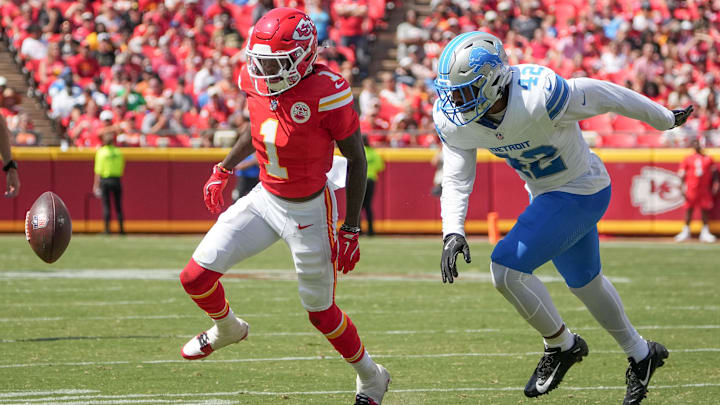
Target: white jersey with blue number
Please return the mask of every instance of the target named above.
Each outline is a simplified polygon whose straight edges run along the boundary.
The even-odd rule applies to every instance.
[[[454,125],[439,109],[436,101],[433,116],[438,133],[443,142],[444,160],[442,205],[443,233],[464,233],[464,222],[468,200],[475,176],[476,150],[483,147],[504,160],[522,177],[533,197],[552,190],[587,195],[595,193],[610,185],[610,178],[601,160],[589,148],[582,135],[577,121],[610,111],[645,122],[660,130],[669,129],[675,122],[671,111],[628,89],[608,82],[585,78],[565,80],[546,67],[527,64],[513,66],[507,107],[499,125],[484,117],[463,126]]]

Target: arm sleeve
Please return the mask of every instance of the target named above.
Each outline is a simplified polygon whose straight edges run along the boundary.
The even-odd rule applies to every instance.
[[[477,150],[466,150],[443,144],[443,170],[441,204],[441,211],[443,230],[443,238],[450,233],[465,235],[464,226],[468,205],[469,196],[472,190],[475,177]]]
[[[578,78],[567,81],[570,91],[569,101],[564,113],[558,115],[555,121],[561,124],[571,123],[605,113],[612,112],[647,123],[657,130],[669,130],[674,124],[675,120],[673,112],[642,95],[626,88],[609,82],[587,78]]]

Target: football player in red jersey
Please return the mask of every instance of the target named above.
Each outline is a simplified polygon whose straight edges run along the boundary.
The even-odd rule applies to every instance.
[[[264,15],[253,27],[246,51],[248,62],[240,71],[239,86],[247,95],[252,134],[240,138],[223,161],[214,166],[212,175],[204,187],[205,204],[212,213],[219,213],[223,205],[222,192],[235,165],[255,151],[260,169],[260,184],[224,212],[198,246],[180,278],[186,292],[214,320],[214,326],[189,341],[182,349],[182,356],[188,359],[200,359],[229,344],[244,340],[249,330],[247,322],[235,316],[226,299],[220,278],[232,265],[260,252],[281,238],[291,249],[298,279],[300,299],[312,323],[357,372],[356,404],[380,404],[390,381],[390,375],[384,367],[375,363],[365,349],[352,321],[335,303],[335,285],[338,270],[346,273],[352,270],[360,256],[358,244],[360,212],[366,185],[366,162],[351,90],[346,80],[323,65],[314,63],[317,56],[317,31],[310,18],[299,10],[277,7]],[[337,208],[332,186],[326,175],[332,166],[335,144],[347,159],[347,201],[345,222],[336,234]]]
[[[690,238],[690,224],[695,207],[700,207],[703,225],[699,238],[700,242],[712,243],[716,241],[716,237],[709,231],[709,212],[713,205],[713,199],[720,186],[720,174],[711,157],[703,153],[700,139],[693,139],[690,143],[695,152],[688,156],[681,162],[678,175],[682,178],[686,201],[684,206],[686,210],[685,219],[685,225],[680,233],[674,237],[677,242]]]

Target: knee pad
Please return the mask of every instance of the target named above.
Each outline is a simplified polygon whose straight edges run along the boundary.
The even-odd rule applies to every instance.
[[[207,292],[218,280],[223,275],[220,273],[206,269],[197,264],[193,259],[191,259],[180,274],[180,280],[186,292],[191,295],[198,295]]]
[[[342,317],[342,313],[338,307],[333,303],[329,308],[323,311],[312,312],[308,312],[310,322],[321,332],[325,334],[332,332],[338,325]]]

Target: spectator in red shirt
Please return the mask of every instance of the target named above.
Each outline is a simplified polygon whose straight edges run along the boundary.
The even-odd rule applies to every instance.
[[[334,3],[334,10],[338,17],[336,23],[341,39],[341,45],[347,47],[353,47],[355,52],[358,69],[358,79],[361,80],[368,76],[369,57],[367,35],[365,28],[366,21],[368,14],[368,4],[367,0],[336,0]]]
[[[100,68],[98,61],[91,54],[87,43],[83,42],[79,48],[79,54],[73,57],[67,58],[67,61],[71,68],[74,74],[76,74],[78,79],[77,83],[83,87],[92,82],[93,78],[99,74]]]
[[[691,147],[695,149],[693,154],[685,158],[681,163],[678,175],[682,178],[685,198],[685,225],[683,229],[674,239],[679,242],[690,238],[690,225],[694,208],[700,207],[703,225],[699,238],[701,242],[712,243],[716,241],[716,237],[709,232],[709,212],[713,205],[713,198],[720,188],[720,174],[711,157],[704,154],[700,140],[696,138],[691,141]]]
[[[207,91],[209,98],[208,103],[204,105],[201,111],[201,114],[206,117],[211,117],[219,122],[223,123],[227,121],[230,111],[226,103],[225,98],[221,95],[219,90],[216,86],[212,86]]]

